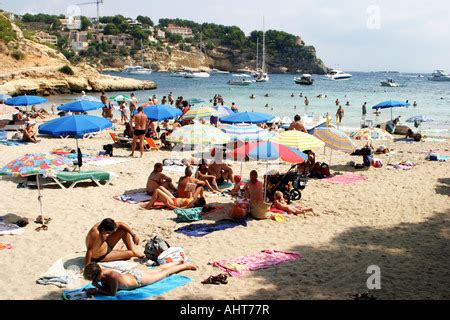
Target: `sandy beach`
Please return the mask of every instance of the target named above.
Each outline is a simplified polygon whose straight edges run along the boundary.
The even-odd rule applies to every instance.
[[[141,238],[140,251],[144,246],[143,241],[156,234],[161,236],[173,246],[182,246],[191,260],[199,266],[198,271],[182,273],[195,281],[156,298],[161,299],[352,299],[352,295],[367,291],[367,268],[375,264],[381,268],[381,290],[370,291],[378,299],[450,299],[450,272],[448,266],[450,259],[450,168],[448,162],[425,161],[426,152],[432,149],[449,151],[450,145],[448,141],[442,142],[422,142],[418,143],[392,142],[383,144],[395,150],[395,154],[378,156],[385,164],[381,169],[372,168],[355,173],[369,179],[350,185],[331,184],[325,180],[310,180],[303,193],[302,206],[313,208],[320,216],[307,218],[290,216],[286,222],[249,220],[248,226],[216,232],[201,238],[191,238],[173,231],[186,224],[176,224],[173,211],[156,210],[142,211],[137,204],[129,204],[114,200],[113,196],[145,187],[147,177],[156,162],[173,157],[169,152],[159,151],[146,152],[144,158],[126,158],[130,161],[108,166],[94,168],[116,173],[120,176],[104,187],[96,187],[92,184],[81,184],[70,191],[48,186],[43,191],[44,215],[52,218],[48,231],[36,232],[34,220],[39,214],[37,190],[18,189],[16,180],[4,177],[0,182],[0,214],[14,213],[30,219],[30,223],[23,234],[0,236],[0,243],[12,245],[12,249],[0,251],[0,299],[61,299],[63,288],[39,285],[35,282],[58,258],[69,256],[84,257],[86,234],[94,224],[108,217],[131,224]],[[207,262],[259,253],[263,249],[287,250],[302,253],[303,259],[264,270],[252,272],[241,278],[230,277],[227,285],[203,285],[200,281],[222,272]],[[76,141],[41,137],[40,143],[16,147],[0,146],[0,164],[3,165],[27,153],[48,152],[55,148],[74,147]],[[106,131],[93,138],[81,141],[80,145],[84,153],[95,153],[111,140]],[[356,171],[346,163],[353,160],[361,163],[361,158],[334,152],[332,170],[343,173]],[[387,164],[403,160],[415,163],[416,167],[408,171],[386,169]],[[230,203],[231,199],[207,194],[208,203]],[[208,215],[206,223],[226,217],[225,212]],[[127,157],[130,151],[123,148],[115,148],[115,157]],[[318,161],[329,161],[329,150],[325,156],[322,151],[316,153]],[[255,166],[255,161],[244,165],[244,178]],[[258,165],[259,174],[265,173],[265,165]],[[177,181],[181,174],[167,172]],[[239,171],[239,164],[234,164],[235,173]]]

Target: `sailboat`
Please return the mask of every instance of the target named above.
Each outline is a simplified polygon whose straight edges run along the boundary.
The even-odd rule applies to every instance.
[[[143,59],[144,61],[143,52],[143,48],[142,39],[141,41],[141,66],[126,66],[122,71],[123,73],[134,74],[151,74],[153,70],[146,68],[145,69],[142,65],[144,64]]]
[[[262,66],[261,70],[259,70],[256,76],[256,82],[268,82],[269,80],[269,76],[266,69],[266,56],[265,37],[265,21],[263,17],[263,57]]]

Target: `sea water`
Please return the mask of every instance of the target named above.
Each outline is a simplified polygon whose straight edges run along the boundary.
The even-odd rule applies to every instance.
[[[310,86],[299,85],[294,83],[294,74],[270,74],[270,82],[254,83],[248,86],[232,86],[227,83],[232,78],[231,74],[211,74],[211,78],[191,78],[173,77],[168,73],[153,72],[147,75],[129,75],[121,73],[109,73],[115,76],[131,77],[142,80],[154,80],[157,84],[158,88],[154,90],[138,90],[134,92],[140,104],[146,103],[149,97],[155,94],[160,102],[163,96],[168,96],[171,91],[175,100],[179,96],[189,99],[197,98],[207,101],[196,106],[211,106],[210,100],[217,94],[221,94],[229,107],[233,101],[241,111],[251,111],[268,113],[280,117],[288,116],[292,118],[297,114],[313,114],[323,116],[329,113],[331,119],[334,123],[337,107],[335,102],[338,98],[345,111],[344,117],[340,129],[347,131],[352,131],[360,128],[363,102],[367,102],[367,114],[366,119],[378,123],[386,121],[391,119],[391,109],[381,110],[381,115],[377,117],[371,107],[385,100],[408,101],[412,105],[408,108],[393,108],[392,113],[394,118],[400,116],[403,124],[411,116],[422,115],[431,116],[436,121],[421,124],[422,133],[432,136],[450,136],[450,82],[434,82],[427,79],[429,75],[420,78],[417,74],[405,74],[352,72],[353,76],[350,80],[330,80],[321,75],[313,75],[314,84]],[[72,100],[79,96],[78,95],[51,96],[49,101],[58,105]],[[380,81],[393,78],[401,87],[382,87]],[[130,95],[132,92],[113,92],[107,93],[108,97],[120,94]],[[309,107],[304,104],[305,96],[309,101]],[[413,101],[417,101],[418,107],[413,107]],[[351,106],[345,106],[348,100]],[[249,97],[255,95],[254,100]],[[99,114],[99,110],[92,113]],[[322,98],[317,97],[322,94]],[[409,124],[413,129],[413,124]]]

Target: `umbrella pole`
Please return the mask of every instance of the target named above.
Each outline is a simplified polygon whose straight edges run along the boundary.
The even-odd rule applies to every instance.
[[[76,139],[76,141],[77,155],[78,155],[79,150],[79,146],[78,139]],[[78,169],[79,173],[81,171],[81,167],[79,161],[77,161]],[[81,156],[82,158],[82,155]]]
[[[331,167],[331,163],[332,159],[333,150],[334,149],[330,148],[330,156],[329,167]]]
[[[39,173],[37,176],[38,198],[38,199],[40,207],[40,216],[42,221],[42,225],[46,224],[44,222],[43,209],[42,202],[42,198],[40,186]]]
[[[263,197],[265,203],[266,201],[266,195],[268,179],[268,174],[267,176],[268,170],[268,162],[266,162],[266,172],[264,176],[265,179],[264,184],[264,190]]]

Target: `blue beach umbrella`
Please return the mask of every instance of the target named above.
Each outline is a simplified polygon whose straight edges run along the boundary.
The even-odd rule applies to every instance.
[[[237,141],[263,141],[268,140],[274,136],[274,134],[257,126],[253,124],[236,124],[234,125],[228,125],[223,128],[222,127],[222,131],[229,135],[232,140]]]
[[[154,106],[149,106],[144,108],[144,112],[148,118],[149,120],[156,121],[162,121],[171,119],[175,119],[182,115],[182,111],[176,108],[170,107],[166,105],[156,105]]]
[[[401,107],[409,107],[410,105],[409,103],[400,101],[393,100],[390,100],[379,103],[371,108],[378,111],[380,109],[391,109],[391,121],[393,117],[392,112],[393,107],[394,108]]]
[[[61,111],[80,112],[85,112],[100,109],[104,106],[101,102],[90,101],[88,100],[80,100],[82,99],[71,102],[70,102],[58,107],[57,110]]]
[[[82,154],[80,149],[78,146],[78,139],[81,138],[88,133],[98,132],[108,128],[112,127],[112,123],[106,119],[101,117],[86,115],[73,115],[59,118],[50,121],[39,126],[39,133],[54,136],[71,136],[76,139],[78,158],[78,166],[82,167]]]
[[[268,114],[253,112],[242,112],[240,113],[235,113],[231,115],[224,117],[220,118],[220,122],[230,124],[241,123],[266,123],[270,121],[275,117],[273,116]]]
[[[5,104],[13,106],[24,106],[40,104],[48,102],[48,99],[37,96],[27,95],[22,95],[24,96],[19,96],[12,98],[8,99],[5,103]]]

